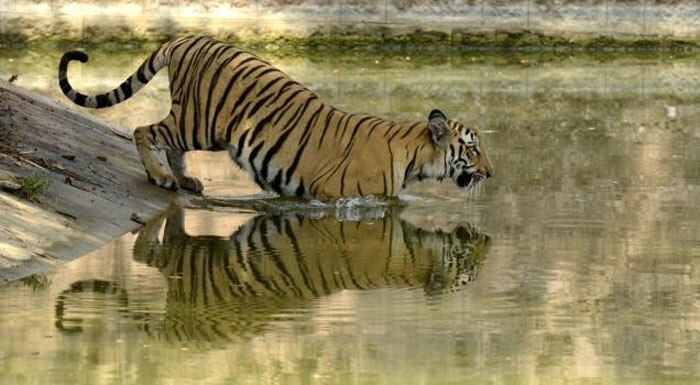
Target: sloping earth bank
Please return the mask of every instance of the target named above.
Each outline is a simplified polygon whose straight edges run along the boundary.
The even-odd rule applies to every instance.
[[[95,118],[0,80],[0,180],[10,184],[22,178],[33,177],[50,182],[48,188],[31,200],[19,198],[15,193],[0,190],[0,284],[36,273],[84,254],[129,231],[137,231],[143,223],[164,209],[178,195],[156,187],[148,183],[130,135]]]

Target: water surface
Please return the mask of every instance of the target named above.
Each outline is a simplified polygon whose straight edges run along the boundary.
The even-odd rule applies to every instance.
[[[51,273],[0,286],[0,383],[15,383],[410,384],[482,383],[487,384],[694,384],[700,382],[700,100],[698,58],[620,58],[448,55],[437,52],[429,55],[328,55],[289,57],[271,54],[272,61],[340,108],[400,119],[424,119],[432,108],[440,108],[451,117],[480,125],[497,173],[476,196],[463,197],[451,183],[422,183],[407,189],[399,206],[341,204],[333,208],[303,207],[269,199],[265,209],[216,204],[198,208],[173,208],[138,234],[130,234]],[[54,75],[60,51],[2,50],[0,55],[0,79],[18,72],[18,84],[61,101]],[[87,92],[114,88],[139,65],[146,52],[96,52],[88,65],[70,67],[74,85]],[[207,195],[218,200],[261,193],[248,178],[217,154],[192,154],[190,171],[204,180]],[[158,120],[168,112],[167,82],[162,74],[132,100],[98,114],[128,129]]]

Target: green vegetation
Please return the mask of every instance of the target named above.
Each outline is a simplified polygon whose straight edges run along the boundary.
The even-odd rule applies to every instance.
[[[358,29],[350,25],[341,25],[319,29],[305,36],[258,34],[239,36],[235,32],[221,31],[212,37],[256,49],[316,52],[321,51],[345,51],[349,50],[407,52],[423,51],[440,52],[557,52],[561,53],[582,52],[700,52],[700,40],[691,38],[684,39],[657,35],[627,35],[548,33],[526,30],[480,32],[465,28],[455,28],[448,32],[424,29],[417,27],[399,32],[384,26],[366,26]],[[40,33],[26,26],[27,21],[22,19],[7,19],[8,25],[16,24],[16,28],[7,28],[0,32],[0,46],[14,46],[48,44],[69,47],[80,45],[88,47],[117,48],[134,48],[153,45],[181,36],[192,34],[209,34],[202,30],[180,26],[155,27],[142,31],[137,31],[128,26],[105,26],[93,25],[85,27],[84,34],[60,30]]]
[[[47,188],[51,185],[52,181],[49,177],[36,174],[28,177],[17,178],[17,182],[19,183],[19,188],[14,192],[19,197],[31,201],[36,201],[36,196],[45,192]]]

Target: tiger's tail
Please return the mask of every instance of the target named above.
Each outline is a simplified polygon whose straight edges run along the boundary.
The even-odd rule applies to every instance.
[[[72,51],[64,53],[59,64],[58,75],[59,85],[64,95],[72,101],[77,104],[84,107],[97,109],[109,107],[120,103],[128,99],[148,83],[155,75],[158,71],[169,64],[170,60],[170,56],[165,44],[152,53],[131,76],[124,81],[116,88],[108,92],[96,95],[86,95],[79,92],[74,89],[69,82],[67,76],[67,68],[69,63],[75,59],[85,64],[88,60],[88,56],[84,53],[79,51]]]

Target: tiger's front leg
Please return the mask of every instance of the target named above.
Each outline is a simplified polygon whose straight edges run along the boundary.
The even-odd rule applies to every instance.
[[[185,153],[183,151],[168,149],[166,152],[168,162],[180,186],[185,189],[192,191],[199,194],[203,189],[202,183],[196,178],[185,175],[186,167],[184,157]]]

